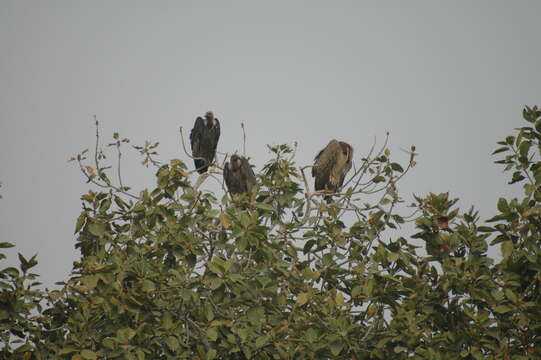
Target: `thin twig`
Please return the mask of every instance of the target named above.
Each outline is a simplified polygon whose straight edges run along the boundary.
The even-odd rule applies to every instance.
[[[94,157],[96,170],[99,177],[100,176],[101,178],[101,171],[98,164],[98,156],[99,136],[99,126],[98,122],[97,117],[98,116],[94,115],[94,118],[96,130],[96,134],[95,151]]]
[[[81,161],[81,157],[79,155],[77,158],[78,163],[80,167],[81,172],[87,177],[87,181],[92,183],[97,186],[103,188],[109,188],[138,200],[141,198],[128,192],[122,187],[122,183],[120,188],[112,184],[103,171],[109,167],[104,168],[100,167],[98,155],[100,150],[99,149],[99,123],[97,119],[96,115],[94,115],[94,119],[96,128],[96,138],[94,159],[96,170],[96,174],[90,174],[87,171],[84,167]],[[96,175],[99,179],[105,183],[105,185],[95,180]]]
[[[117,169],[119,182],[120,186],[121,189],[125,189],[124,188],[121,175],[121,154],[122,156],[120,149],[120,141],[117,146],[118,156],[118,165]]]
[[[198,178],[194,186],[194,189],[198,190],[199,188],[209,175],[208,171],[207,173],[206,171],[205,173],[201,174]]]
[[[245,128],[244,123],[241,122],[241,126],[243,133],[243,155],[245,158],[246,154],[246,139]]]

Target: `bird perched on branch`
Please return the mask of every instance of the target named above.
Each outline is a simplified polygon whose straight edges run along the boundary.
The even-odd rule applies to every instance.
[[[351,168],[352,166],[353,149],[349,144],[333,139],[328,143],[326,147],[319,152],[315,158],[314,166],[312,168],[312,176],[315,177],[315,190],[318,191],[323,190],[327,192],[338,192],[344,182],[344,178]],[[328,196],[326,199],[329,200]]]
[[[249,192],[256,186],[257,181],[254,172],[247,159],[243,157],[240,157],[235,154],[225,166],[223,172],[224,180],[231,195]]]
[[[207,111],[204,118],[200,117],[197,117],[195,124],[190,134],[190,138],[192,153],[196,169],[200,175],[207,172],[209,166],[213,163],[220,134],[220,124],[218,120],[211,111]]]

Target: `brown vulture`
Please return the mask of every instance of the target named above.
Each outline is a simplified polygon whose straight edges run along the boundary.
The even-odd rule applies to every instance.
[[[257,182],[252,168],[246,158],[233,155],[228,163],[224,166],[223,174],[227,187],[231,195],[249,192],[254,188]]]
[[[347,143],[339,141],[333,139],[328,143],[326,147],[319,152],[315,158],[314,166],[312,168],[312,176],[315,177],[315,191],[326,190],[330,192],[338,192],[344,182],[344,178],[352,166],[353,148]]]
[[[190,138],[192,153],[196,169],[200,175],[207,172],[209,166],[213,163],[220,134],[220,124],[217,118],[215,118],[212,112],[208,111],[205,115],[205,118],[197,117],[195,124],[190,134]]]

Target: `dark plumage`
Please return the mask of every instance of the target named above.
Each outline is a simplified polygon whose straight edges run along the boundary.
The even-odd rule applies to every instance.
[[[252,168],[246,158],[233,155],[228,163],[225,165],[223,173],[224,179],[230,194],[237,194],[249,192],[254,188],[257,182]]]
[[[326,190],[330,192],[338,192],[344,182],[344,178],[352,166],[353,148],[347,143],[339,141],[333,139],[328,143],[326,147],[319,152],[315,158],[314,166],[312,168],[312,176],[315,177],[315,190]]]
[[[201,174],[207,172],[209,166],[213,163],[220,134],[220,124],[217,118],[214,117],[213,113],[210,111],[205,114],[205,118],[197,117],[194,127],[191,131],[190,138],[192,153],[196,169]]]

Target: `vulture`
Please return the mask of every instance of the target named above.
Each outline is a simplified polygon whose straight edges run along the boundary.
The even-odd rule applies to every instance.
[[[326,147],[319,152],[315,158],[314,166],[312,168],[312,175],[315,179],[315,191],[326,190],[330,192],[338,192],[344,182],[344,178],[351,168],[352,166],[353,148],[347,143],[333,139],[328,143]]]
[[[212,112],[208,111],[203,118],[198,116],[190,134],[190,138],[192,153],[196,169],[200,175],[207,172],[209,166],[213,163],[215,156],[217,145],[220,135],[220,124],[217,118],[215,118]]]
[[[235,154],[231,158],[229,162],[224,166],[223,174],[227,187],[231,195],[249,192],[254,188],[257,182],[253,171],[247,159],[243,157],[240,157]]]

